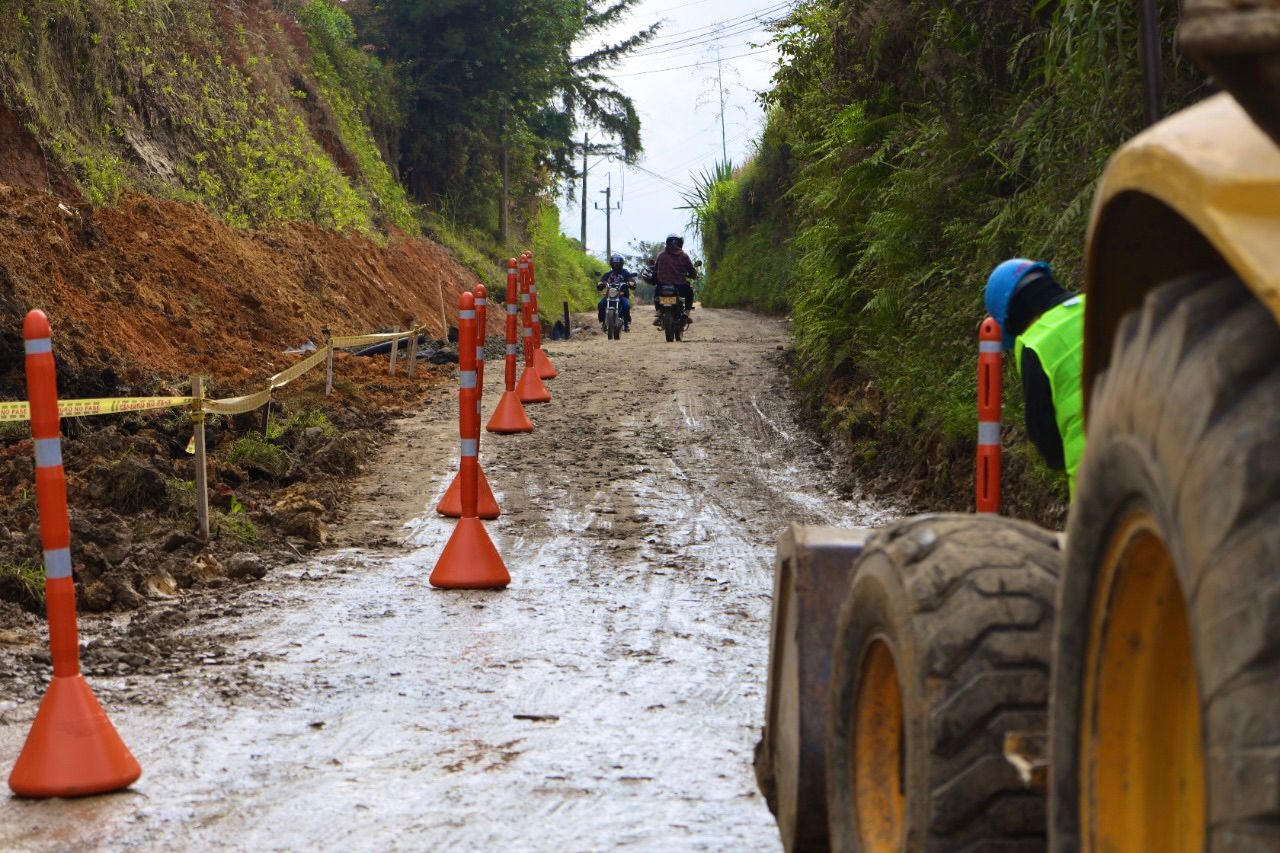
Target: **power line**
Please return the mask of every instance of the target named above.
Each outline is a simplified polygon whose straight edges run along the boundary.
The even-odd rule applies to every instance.
[[[646,49],[656,46],[703,37],[711,34],[718,29],[739,26],[746,23],[758,22],[785,9],[789,8],[791,2],[782,2],[736,16],[713,22],[709,24],[660,36],[652,43],[641,49]]]
[[[614,78],[641,76],[700,67],[715,64],[718,60],[713,59],[695,63],[658,69],[609,75]],[[728,61],[750,57],[773,52],[772,47],[752,52],[722,58],[720,61]]]
[[[790,2],[783,2],[742,15],[715,22],[711,24],[675,33],[659,38],[628,53],[626,57],[657,55],[686,49],[690,49],[714,42],[726,36],[742,35],[755,30],[770,16],[790,7]],[[572,61],[577,61],[590,54],[574,57]]]

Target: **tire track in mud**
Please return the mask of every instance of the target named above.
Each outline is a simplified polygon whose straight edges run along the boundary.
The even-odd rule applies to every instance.
[[[699,311],[688,342],[668,345],[641,323],[619,343],[588,334],[548,349],[562,376],[550,385],[555,401],[528,409],[538,428],[532,436],[484,437],[481,461],[505,511],[489,528],[513,572],[513,587],[502,593],[432,591],[426,578],[452,526],[430,510],[456,468],[456,429],[447,404],[401,423],[400,438],[358,484],[364,498],[335,533],[338,548],[323,558],[276,572],[237,601],[237,614],[206,621],[207,628],[235,638],[222,661],[158,685],[155,704],[111,708],[113,719],[144,764],[144,776],[132,794],[67,803],[0,802],[0,847],[29,849],[218,847],[276,849],[317,847],[601,850],[624,846],[655,850],[778,849],[771,817],[754,786],[750,760],[763,713],[774,542],[786,523],[880,524],[884,513],[833,494],[821,450],[793,420],[778,350],[787,342],[783,323],[739,312]],[[22,720],[0,724],[0,750],[15,752],[26,730]],[[487,402],[495,402],[501,366],[489,365]],[[219,669],[235,675],[215,683]]]

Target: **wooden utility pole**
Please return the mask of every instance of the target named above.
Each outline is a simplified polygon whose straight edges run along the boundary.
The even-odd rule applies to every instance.
[[[612,204],[611,199],[611,173],[606,189],[600,191],[606,198],[606,203],[602,209],[598,204],[596,206],[597,210],[603,210],[606,214],[606,260],[611,257],[612,253],[611,244],[611,217],[612,213],[615,209]],[[621,210],[621,205],[620,203],[616,210]]]
[[[588,154],[589,136],[584,133],[583,149],[581,216],[581,242],[584,253],[587,252],[587,230],[588,198]]]

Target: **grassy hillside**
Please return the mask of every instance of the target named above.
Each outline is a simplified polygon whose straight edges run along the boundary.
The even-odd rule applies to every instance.
[[[971,490],[975,335],[982,313],[982,287],[989,269],[1006,256],[1025,255],[1050,260],[1066,284],[1079,287],[1084,233],[1094,183],[1111,151],[1144,126],[1136,8],[1122,0],[1056,0],[1031,7],[980,0],[946,4],[938,0],[808,0],[801,3],[778,33],[784,61],[766,98],[771,112],[755,161],[716,189],[700,215],[708,241],[711,301],[792,311],[798,346],[798,378],[832,435],[849,447],[852,458],[872,472],[885,464],[910,470],[932,500],[963,506]],[[1011,489],[1041,507],[1066,494],[1060,480],[1047,472],[1014,434]],[[1162,2],[1169,110],[1203,96],[1203,80],[1171,47],[1177,4]],[[1020,423],[1019,394],[1008,393],[1008,422]]]
[[[397,159],[403,118],[393,69],[362,46],[348,12],[334,0],[282,0],[274,3],[221,0],[32,0],[0,11],[0,183],[46,191],[94,207],[115,204],[125,191],[201,204],[231,226],[259,228],[286,222],[306,222],[383,241],[392,231],[438,236],[480,279],[501,287],[501,261],[532,241],[547,256],[546,287],[583,308],[587,297],[577,285],[586,262],[572,257],[572,244],[547,223],[548,205],[528,180],[521,184],[530,195],[517,201],[528,222],[517,217],[510,246],[500,246],[492,234],[449,219],[449,209],[431,210],[412,202],[397,176]]]

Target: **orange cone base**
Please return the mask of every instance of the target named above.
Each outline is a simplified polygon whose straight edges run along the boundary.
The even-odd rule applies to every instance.
[[[543,349],[539,348],[534,351],[534,363],[540,378],[544,380],[550,380],[556,378],[558,373]]]
[[[435,587],[449,589],[498,589],[508,586],[511,579],[503,560],[480,520],[476,518],[461,518],[458,522],[428,581]]]
[[[550,403],[551,395],[543,383],[536,370],[526,366],[517,385],[516,391],[519,401],[524,404],[539,403]]]
[[[492,520],[499,518],[501,513],[500,508],[482,469],[479,469],[478,515],[481,519]],[[442,516],[453,518],[461,518],[463,514],[461,499],[461,477],[459,472],[456,476],[435,510]]]
[[[9,785],[16,795],[28,797],[74,797],[112,792],[126,788],[141,776],[141,768],[110,722],[83,676],[54,677],[41,703],[23,748],[9,778]]]
[[[503,393],[491,419],[486,428],[489,432],[504,434],[528,433],[533,431],[534,427],[527,415],[517,395],[513,392],[508,391]]]

